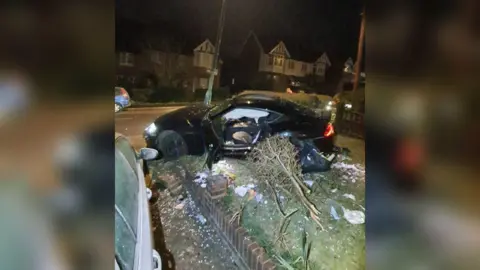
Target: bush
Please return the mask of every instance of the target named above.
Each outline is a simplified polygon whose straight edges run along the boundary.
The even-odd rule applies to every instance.
[[[136,89],[132,89],[132,99],[138,102],[148,102],[150,97],[153,92],[153,89],[147,88],[134,88]]]
[[[148,102],[157,103],[179,102],[182,102],[187,101],[186,95],[186,91],[185,89],[170,87],[158,87],[152,91],[152,93],[149,97]]]
[[[215,101],[219,101],[224,100],[230,97],[231,96],[229,88],[225,87],[219,87],[221,88],[213,89],[212,92],[212,100]],[[195,91],[194,100],[197,101],[203,101],[205,97],[205,95],[207,91],[206,89],[198,89]]]
[[[320,221],[320,210],[315,206],[307,195],[311,190],[305,185],[302,172],[301,165],[298,161],[298,149],[291,143],[289,139],[278,136],[274,136],[266,139],[257,145],[248,156],[248,165],[256,178],[260,183],[264,183],[266,189],[271,191],[272,200],[276,202],[279,212],[286,218],[289,216],[283,208],[278,197],[278,192],[283,191],[288,200],[294,200],[302,205],[308,212],[311,219],[324,231],[324,228]]]

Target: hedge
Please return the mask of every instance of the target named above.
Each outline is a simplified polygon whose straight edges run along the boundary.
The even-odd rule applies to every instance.
[[[161,103],[178,102],[190,102],[203,101],[205,96],[206,90],[204,89],[198,89],[193,93],[189,90],[176,88],[166,87],[160,87],[162,88],[148,89],[132,89],[132,99],[139,102]],[[230,92],[228,88],[220,88],[216,89],[213,89],[212,97],[212,101],[223,100],[230,97]]]

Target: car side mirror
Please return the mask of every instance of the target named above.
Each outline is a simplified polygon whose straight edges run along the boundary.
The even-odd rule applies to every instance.
[[[159,154],[157,150],[150,148],[141,148],[139,154],[139,158],[145,160],[151,160],[155,159],[158,155]]]
[[[150,201],[153,195],[152,190],[150,188],[146,188],[147,198],[149,201]]]

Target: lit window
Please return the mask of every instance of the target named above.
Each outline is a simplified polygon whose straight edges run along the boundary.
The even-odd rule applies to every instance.
[[[202,89],[207,89],[208,87],[208,79],[206,78],[200,78],[199,81],[199,88]]]
[[[134,64],[134,55],[131,53],[123,52],[119,54],[119,64],[125,66],[133,66]]]

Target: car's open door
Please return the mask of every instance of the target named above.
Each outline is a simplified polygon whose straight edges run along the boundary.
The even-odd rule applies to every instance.
[[[223,128],[223,124],[221,117],[222,113],[231,108],[230,104],[225,104],[223,105],[219,105],[208,112],[202,121],[202,125],[204,132],[204,139],[206,147],[207,157],[206,164],[209,169],[211,169],[214,162],[218,158],[221,153],[221,150],[224,144],[224,140],[222,132]]]

